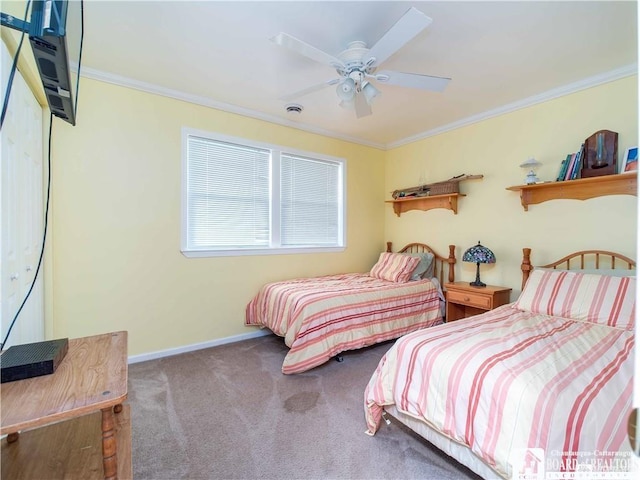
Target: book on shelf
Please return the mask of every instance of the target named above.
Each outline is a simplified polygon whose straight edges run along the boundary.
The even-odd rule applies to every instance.
[[[569,180],[575,164],[576,155],[577,154],[573,153],[569,155],[570,161],[569,159],[568,167],[565,173],[563,180]]]
[[[565,177],[569,162],[570,162],[571,156],[572,155],[568,155],[561,163],[559,172],[556,181],[563,181]]]
[[[572,180],[579,178],[580,175],[582,159],[584,154],[584,144],[582,144],[580,149],[575,155],[575,161],[571,172],[568,179]]]

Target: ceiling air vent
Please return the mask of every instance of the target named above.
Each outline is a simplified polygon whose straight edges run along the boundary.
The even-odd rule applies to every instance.
[[[301,105],[297,104],[289,104],[285,106],[287,113],[298,114],[302,113],[303,108]]]

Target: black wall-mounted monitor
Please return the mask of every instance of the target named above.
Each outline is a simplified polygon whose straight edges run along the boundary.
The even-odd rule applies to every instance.
[[[82,25],[82,2],[78,0],[34,0],[32,6],[31,19],[28,31],[33,52],[48,104],[52,114],[66,121],[72,125],[76,124],[76,89],[81,49]]]

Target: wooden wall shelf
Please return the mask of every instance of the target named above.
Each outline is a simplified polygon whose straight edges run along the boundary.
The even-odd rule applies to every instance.
[[[421,210],[425,211],[437,208],[442,208],[451,210],[457,215],[457,208],[458,198],[466,196],[466,195],[458,193],[447,194],[419,197],[403,197],[388,201],[385,202],[393,204],[393,209],[397,216],[399,216],[403,213],[412,210]]]
[[[528,211],[528,205],[536,204],[555,199],[567,199],[584,200],[596,197],[610,195],[632,195],[637,196],[637,171],[628,173],[608,175],[565,181],[507,187],[507,191],[520,191],[521,203],[525,211]]]

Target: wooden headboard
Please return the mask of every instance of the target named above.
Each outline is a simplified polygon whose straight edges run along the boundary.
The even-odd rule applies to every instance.
[[[430,247],[428,245],[421,243],[411,243],[406,245],[397,252],[400,253],[416,253],[429,252],[433,254],[435,258],[435,264],[434,273],[443,288],[445,283],[453,283],[455,278],[454,270],[454,266],[456,262],[455,251],[455,245],[449,245],[449,256],[445,257],[441,256]],[[392,242],[387,242],[387,252],[392,252]],[[445,265],[448,265],[447,275],[445,278]]]
[[[632,270],[636,268],[636,262],[633,260],[621,254],[603,250],[583,250],[568,255],[554,262],[545,265],[537,266],[540,268],[549,268],[565,270],[583,270],[586,268],[597,270],[602,269],[627,269]],[[523,248],[523,258],[521,266],[522,274],[522,288],[523,290],[530,273],[534,268],[531,264],[530,258],[531,248]]]

